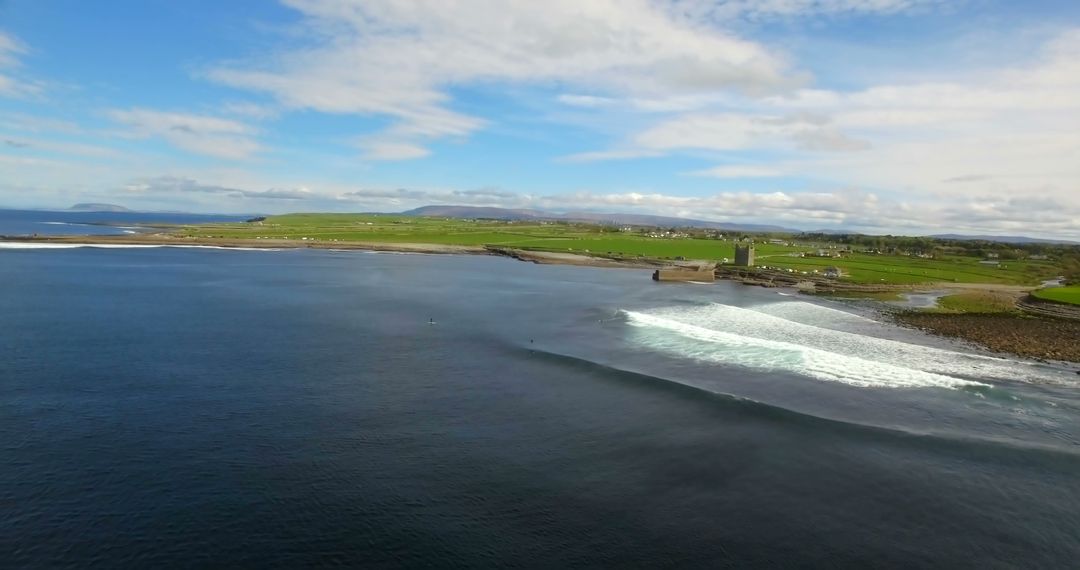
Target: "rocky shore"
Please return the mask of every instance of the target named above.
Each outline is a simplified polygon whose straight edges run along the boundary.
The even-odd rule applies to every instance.
[[[1012,313],[950,313],[911,311],[904,311],[893,315],[894,320],[899,324],[916,328],[938,335],[966,340],[996,351],[1029,358],[1064,361],[1080,363],[1080,320],[1076,320]]]

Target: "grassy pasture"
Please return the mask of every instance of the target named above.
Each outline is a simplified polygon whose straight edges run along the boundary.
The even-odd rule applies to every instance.
[[[759,255],[759,264],[805,271],[822,270],[829,266],[835,266],[842,269],[846,279],[857,283],[895,283],[899,284],[937,282],[1023,284],[1034,284],[1055,274],[1057,270],[1053,264],[1042,262],[1010,261],[998,267],[981,265],[976,258],[958,257],[928,259],[900,256],[865,254],[854,253],[842,258],[797,257],[775,256],[764,258]]]
[[[1015,298],[1010,295],[988,291],[969,291],[943,297],[938,300],[938,305],[944,312],[977,313],[1001,313],[1016,312]]]
[[[404,243],[420,243],[481,246],[490,245],[559,252],[591,253],[597,255],[641,256],[657,258],[676,258],[715,260],[734,257],[734,243],[713,239],[669,238],[651,238],[637,234],[600,230],[596,227],[571,224],[542,224],[535,222],[476,221],[384,215],[317,214],[295,214],[269,218],[261,224],[217,224],[184,227],[183,234],[201,237],[284,239],[302,239]],[[806,249],[758,243],[758,254],[781,254]]]
[[[180,231],[183,235],[243,239],[307,239],[322,241],[346,241],[480,246],[491,245],[536,250],[630,257],[705,259],[715,261],[734,258],[734,242],[713,239],[657,238],[590,225],[528,221],[470,220],[377,214],[292,214],[270,217],[260,223],[213,224],[183,227]],[[937,282],[970,282],[1032,285],[1058,274],[1059,270],[1054,264],[1044,261],[1006,261],[999,267],[983,265],[974,257],[954,257],[930,259],[901,256],[854,253],[841,258],[798,257],[799,253],[815,251],[815,246],[788,246],[758,243],[756,249],[758,264],[809,273],[833,266],[841,268],[847,281],[859,283],[911,284]]]
[[[1036,291],[1032,293],[1036,298],[1057,302],[1078,305],[1080,305],[1080,285],[1071,285],[1073,286],[1049,288]]]

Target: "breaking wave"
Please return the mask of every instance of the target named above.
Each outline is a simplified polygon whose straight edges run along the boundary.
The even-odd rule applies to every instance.
[[[562,366],[580,369],[621,382],[634,382],[677,393],[709,395],[711,402],[747,416],[797,428],[803,432],[842,432],[848,436],[889,440],[893,443],[927,449],[940,449],[983,457],[1021,454],[1027,461],[1050,460],[1058,464],[1063,460],[1074,466],[1080,459],[1075,447],[1063,447],[1040,442],[976,436],[934,429],[922,429],[831,417],[754,399],[743,397],[691,382],[630,370],[580,357],[542,349],[530,345],[529,347],[517,346],[513,349],[532,358],[541,358]]]
[[[784,371],[861,387],[939,387],[944,388],[989,387],[983,380],[1046,382],[1061,383],[1060,375],[1029,363],[914,344],[873,336],[887,326],[868,318],[806,302],[783,302],[749,308],[718,304],[689,307],[683,306],[644,311],[623,311],[635,332],[635,340],[646,347],[702,361],[738,365],[761,370]]]

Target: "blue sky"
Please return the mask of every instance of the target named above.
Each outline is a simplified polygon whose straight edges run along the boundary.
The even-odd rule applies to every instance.
[[[990,232],[1080,239],[1080,3],[973,0],[553,0],[546,2],[502,0],[296,0],[245,2],[138,0],[0,0],[0,207],[66,207],[77,202],[110,202],[138,209],[241,213],[305,211],[395,211],[435,203],[569,210],[603,210],[894,233]]]

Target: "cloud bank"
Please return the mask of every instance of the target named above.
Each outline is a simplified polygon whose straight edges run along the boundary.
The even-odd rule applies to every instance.
[[[427,140],[466,136],[486,125],[486,119],[452,110],[451,89],[461,85],[510,83],[552,86],[567,83],[618,95],[663,96],[732,90],[753,95],[788,91],[801,80],[788,74],[786,61],[759,44],[697,25],[656,3],[639,0],[553,0],[539,3],[527,0],[474,0],[469,2],[374,0],[285,0],[303,16],[300,33],[310,41],[268,59],[218,66],[208,71],[210,80],[271,95],[284,107],[332,113],[388,116],[396,122],[379,135],[377,150],[366,155],[372,159],[397,159],[424,156],[416,149]],[[381,153],[378,148],[397,149]]]
[[[236,200],[238,204],[264,212],[296,211],[308,205],[334,211],[399,211],[425,205],[449,204],[547,210],[555,212],[582,211],[641,213],[697,219],[740,222],[765,221],[803,230],[842,228],[871,233],[927,233],[927,228],[936,228],[935,232],[1003,232],[1080,239],[1080,229],[1075,222],[1080,216],[1080,205],[1064,200],[975,196],[955,201],[929,203],[916,200],[895,199],[855,189],[814,192],[719,192],[703,196],[682,196],[660,193],[627,192],[615,193],[587,192],[527,194],[492,188],[466,190],[446,189],[366,188],[333,187],[317,188],[297,187],[293,189],[265,188],[246,189],[201,183],[190,178],[161,176],[132,180],[123,188],[130,196],[174,196],[178,194],[205,194],[220,202],[222,198]]]

